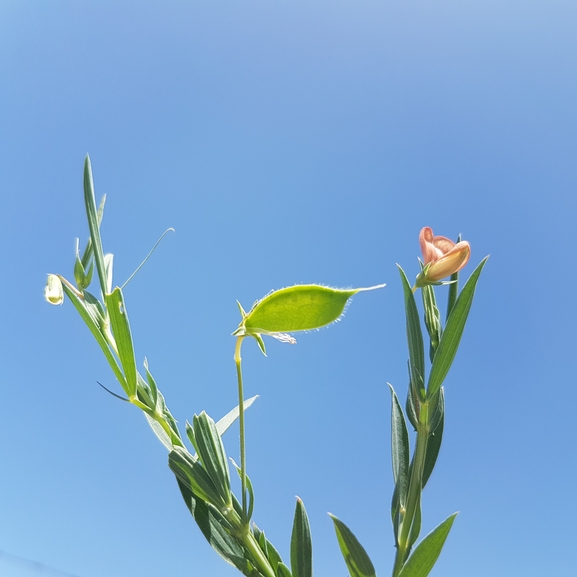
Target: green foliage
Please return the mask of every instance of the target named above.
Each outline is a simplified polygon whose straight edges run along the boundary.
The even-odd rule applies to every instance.
[[[312,577],[313,573],[312,562],[312,544],[310,528],[308,517],[303,503],[301,499],[297,498],[293,526],[290,551],[291,567],[293,577]]]
[[[350,577],[376,577],[376,573],[373,565],[368,555],[356,537],[352,532],[344,523],[334,516],[330,515],[333,521],[339,545],[348,569]]]
[[[409,351],[409,363],[411,383],[411,387],[420,397],[424,397],[424,384],[425,372],[424,349],[420,320],[413,292],[408,281],[407,277],[402,268],[398,265],[404,294],[406,318],[406,328]]]
[[[315,329],[331,324],[340,318],[351,297],[359,292],[380,288],[385,285],[346,290],[317,285],[298,285],[274,291],[257,301],[247,314],[238,302],[242,319],[234,334],[236,338],[235,359],[238,383],[238,405],[217,422],[203,411],[186,424],[186,437],[195,451],[189,451],[145,358],[144,377],[139,372],[123,289],[113,286],[113,255],[104,253],[100,231],[105,203],[104,196],[97,210],[90,159],[86,157],[84,168],[84,196],[89,236],[84,252],[80,254],[77,241],[73,270],[74,284],[57,274],[48,275],[44,298],[50,303],[58,306],[68,297],[100,347],[127,399],[112,393],[140,409],[158,438],[168,450],[168,461],[186,505],[205,538],[218,554],[247,577],[313,577],[311,532],[307,513],[301,500],[297,499],[290,543],[290,570],[262,530],[252,523],[256,492],[246,470],[246,456],[244,413],[257,397],[244,400],[241,364],[241,348],[244,337],[253,337],[266,355],[263,334],[289,342],[296,342],[288,333]],[[399,266],[406,318],[409,383],[404,411],[391,384],[391,440],[394,487],[391,512],[396,551],[392,577],[426,577],[437,560],[456,516],[449,517],[417,544],[422,522],[421,507],[423,491],[436,465],[444,433],[445,410],[444,383],[460,344],[479,278],[487,259],[482,260],[459,293],[458,287],[459,273],[451,274],[451,283],[429,282],[424,274],[435,262],[429,258],[412,288],[403,269]],[[331,515],[340,549],[351,577],[376,577],[375,569],[367,553],[351,530],[340,520]],[[229,464],[221,435],[238,420],[240,430],[240,467],[233,463],[241,479],[241,499],[232,492]],[[445,327],[436,301],[435,286],[449,284]],[[427,381],[422,321],[429,338],[430,371]],[[101,294],[97,296],[88,291],[95,270]],[[423,312],[421,316],[413,293],[421,287]],[[130,281],[156,248],[161,238],[126,283]],[[407,422],[411,424],[416,434],[415,442],[411,443]],[[444,268],[437,265],[435,271],[438,277]]]
[[[399,577],[426,577],[430,572],[439,556],[457,513],[450,516],[425,537],[410,557],[399,574]]]
[[[443,382],[449,370],[458,349],[472,303],[477,283],[483,268],[487,261],[487,258],[483,259],[474,271],[456,300],[449,317],[433,361],[427,389],[428,395],[432,396],[436,394]]]

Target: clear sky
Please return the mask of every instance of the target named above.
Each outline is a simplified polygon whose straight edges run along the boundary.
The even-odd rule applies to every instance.
[[[167,227],[175,228],[125,291],[139,362],[145,357],[180,424],[204,409],[217,420],[237,403],[232,332],[240,321],[235,298],[247,308],[274,287],[313,282],[343,287],[388,283],[382,291],[357,295],[340,324],[299,337],[296,346],[269,341],[267,359],[248,341],[243,354],[247,396],[261,395],[248,414],[248,469],[257,493],[255,520],[287,559],[295,495],[302,497],[311,518],[316,576],[346,575],[327,510],[351,526],[373,559],[379,576],[390,574],[394,552],[389,510],[392,491],[389,380],[404,399],[407,351],[397,261],[413,279],[418,270],[418,232],[423,225],[451,238],[461,233],[472,245],[472,267],[489,253],[459,354],[446,382],[446,434],[437,467],[424,493],[424,533],[455,511],[460,512],[433,576],[459,577],[572,575],[577,563],[577,472],[573,396],[577,384],[575,288],[577,197],[577,4],[571,0],[432,1],[394,0],[29,1],[3,0],[0,4],[0,254],[3,279],[0,395],[0,550],[79,577],[221,577],[237,575],[207,545],[182,502],[163,449],[138,411],[106,394],[95,381],[119,391],[99,349],[69,303],[55,309],[42,300],[46,272],[72,276],[75,237],[87,238],[82,199],[82,166],[85,153],[91,154],[97,196],[109,195],[102,229],[105,251],[115,253],[115,283],[122,284]],[[0,553],[0,576],[36,576],[35,568]],[[238,458],[237,428],[224,436],[229,455]]]

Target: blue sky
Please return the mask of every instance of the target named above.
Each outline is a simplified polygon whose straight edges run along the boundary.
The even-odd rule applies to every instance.
[[[575,523],[577,474],[572,393],[577,383],[574,234],[577,212],[577,38],[577,5],[568,1],[360,1],[14,2],[0,3],[0,255],[4,280],[0,430],[0,550],[82,577],[180,575],[218,577],[237,574],[207,546],[184,506],[160,445],[137,410],[105,394],[95,380],[115,389],[112,373],[71,305],[52,308],[41,299],[46,272],[72,277],[74,239],[87,237],[82,198],[82,164],[86,152],[91,155],[97,196],[109,195],[102,229],[105,251],[115,253],[115,282],[122,285],[166,228],[175,228],[125,291],[139,361],[146,357],[174,415],[183,423],[204,409],[216,419],[236,405],[232,333],[239,321],[236,298],[246,307],[275,287],[314,282],[343,287],[388,283],[382,291],[357,295],[340,324],[299,337],[296,347],[270,341],[265,359],[251,342],[243,350],[246,393],[261,395],[248,414],[248,467],[257,495],[255,520],[287,558],[295,494],[303,498],[311,519],[316,575],[346,575],[327,510],[351,526],[373,559],[379,575],[390,573],[394,552],[389,509],[393,487],[390,460],[390,402],[387,380],[405,397],[407,352],[397,262],[413,277],[418,272],[418,232],[425,224],[446,237],[460,234],[472,244],[472,265],[489,253],[460,351],[446,382],[447,426],[439,462],[424,495],[424,532],[455,511],[461,511],[432,576],[571,575],[577,560]],[[28,576],[36,572],[0,554],[0,576]],[[224,436],[229,455],[238,457],[236,429]]]

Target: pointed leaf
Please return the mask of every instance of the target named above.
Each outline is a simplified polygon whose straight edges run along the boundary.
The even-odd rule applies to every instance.
[[[441,446],[444,427],[444,412],[445,408],[444,397],[444,388],[441,386],[439,393],[439,398],[437,406],[436,413],[433,418],[433,432],[429,434],[423,471],[422,486],[424,488],[434,468]]]
[[[416,431],[418,426],[418,422],[419,418],[417,413],[419,400],[410,382],[409,383],[407,397],[405,405],[405,410],[409,421],[413,427],[414,431]],[[410,372],[410,362],[409,364],[409,374]],[[409,378],[410,380],[410,373]]]
[[[124,390],[126,390],[126,382],[117,360],[110,349],[108,341],[105,336],[99,321],[93,317],[97,316],[94,308],[91,308],[88,302],[81,299],[76,291],[72,289],[68,283],[63,277],[59,277],[62,282],[62,286],[65,293],[71,301],[100,346],[116,377]]]
[[[345,290],[315,285],[298,285],[274,291],[255,304],[242,320],[235,334],[240,335],[266,334],[291,332],[316,329],[327,325],[337,320],[341,315],[349,298],[359,292],[379,288],[383,285],[367,288]]]
[[[206,471],[199,461],[193,459],[189,452],[181,447],[174,447],[169,456],[169,466],[179,481],[185,484],[194,494],[198,496],[204,501],[213,505],[220,511],[229,508],[228,503],[224,502],[220,494]]]
[[[279,564],[282,564],[282,560],[280,555],[276,549],[272,544],[266,537],[265,532],[260,530],[254,523],[253,526],[253,532],[258,542],[261,549],[265,555],[271,566],[276,574],[278,571],[277,569]]]
[[[392,462],[393,466],[393,473],[395,484],[395,489],[392,502],[391,515],[396,539],[400,524],[402,520],[400,517],[400,511],[405,508],[409,481],[410,450],[408,432],[404,416],[398,399],[392,385],[388,384],[391,390],[392,402],[391,429]]]
[[[102,243],[100,234],[98,214],[95,201],[94,188],[90,159],[88,154],[85,159],[84,168],[84,198],[87,217],[94,256],[102,293],[103,295],[107,293],[106,286],[106,276]]]
[[[193,419],[193,423],[195,446],[202,464],[227,507],[232,507],[232,501],[228,462],[222,441],[215,424],[213,420],[204,411],[199,415],[194,415]]]
[[[391,423],[392,429],[391,433],[392,439],[392,459],[394,480],[396,484],[407,478],[410,459],[410,452],[408,432],[403,412],[393,387],[388,383],[390,388],[392,399],[392,408]]]
[[[416,390],[420,393],[424,395],[424,379],[425,373],[424,348],[420,322],[418,311],[412,290],[406,275],[401,267],[397,265],[400,273],[404,294],[406,317],[406,328],[409,352],[411,381]]]
[[[427,388],[427,394],[430,398],[437,393],[445,378],[451,366],[457,351],[472,303],[477,282],[488,257],[485,257],[477,267],[468,280],[458,298],[447,321],[442,338],[435,355],[432,365]]]
[[[177,478],[178,485],[184,500],[198,526],[209,543],[216,552],[226,561],[238,569],[243,575],[248,575],[246,557],[248,554],[239,540],[229,534],[226,528],[228,524],[222,515],[192,492],[188,484],[184,483]]]
[[[277,567],[277,576],[280,577],[292,577],[292,575],[288,567],[282,563],[280,563]]]
[[[229,412],[216,423],[216,427],[218,431],[218,433],[222,436],[227,429],[235,422],[239,415],[239,406],[237,406]],[[258,397],[258,395],[256,395],[244,401],[243,406],[245,411],[249,408]]]
[[[146,358],[144,360],[144,366],[148,384],[150,388],[152,402],[156,411],[158,408],[158,388],[155,380],[151,374],[149,370],[148,362]]]
[[[249,476],[245,475],[246,488],[248,495],[248,504],[246,516],[246,522],[251,520],[254,508],[254,491],[252,483]],[[232,458],[230,459],[234,466],[240,479],[242,480],[242,473],[241,469]],[[244,512],[240,506],[239,516],[244,517]],[[257,527],[253,522],[253,526],[257,532],[261,531]]]
[[[339,545],[351,577],[376,577],[376,573],[373,565],[368,555],[353,533],[344,523],[334,516],[329,514],[333,521]]]
[[[449,517],[439,525],[421,541],[403,567],[398,577],[427,577],[439,556],[457,513]]]
[[[85,269],[93,257],[92,242],[91,238],[89,237],[81,260],[83,265]],[[106,195],[103,195],[99,206],[97,212],[97,224],[99,228],[100,228],[103,217],[103,215],[106,199]],[[92,263],[89,267],[92,268]]]
[[[291,561],[291,568],[293,577],[312,577],[313,573],[312,562],[312,545],[309,521],[304,505],[301,499],[297,498],[291,541],[290,555]]]
[[[113,274],[113,269],[114,255],[109,253],[109,254],[104,255],[104,261],[105,273],[106,277],[105,280],[106,288],[106,292],[108,293],[112,292]]]
[[[137,376],[136,363],[131,332],[126,309],[122,292],[120,288],[116,287],[112,293],[105,295],[106,306],[109,313],[112,330],[116,343],[118,355],[123,368],[126,381],[126,387],[125,391],[130,399],[134,398],[137,388]]]
[[[170,451],[174,448],[174,446],[169,435],[167,433],[158,422],[157,420],[156,420],[146,413],[144,414],[150,426],[157,437],[164,446]]]

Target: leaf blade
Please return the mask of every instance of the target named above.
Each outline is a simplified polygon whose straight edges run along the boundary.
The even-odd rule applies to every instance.
[[[457,513],[455,513],[450,516],[427,535],[415,549],[401,570],[398,577],[427,577],[434,565],[440,554]]]
[[[376,577],[375,569],[366,551],[352,532],[345,524],[332,514],[329,515],[333,521],[339,545],[350,575],[352,577]]]
[[[312,544],[309,521],[304,505],[301,499],[297,497],[297,502],[295,512],[291,541],[290,553],[291,565],[291,569],[293,577],[312,577],[313,573],[312,564]]]
[[[119,359],[123,368],[126,381],[126,387],[125,391],[131,399],[135,397],[137,388],[137,372],[135,355],[131,331],[126,308],[122,291],[118,286],[110,293],[105,295],[106,306],[109,314],[112,331],[115,339]]]
[[[401,267],[397,265],[400,273],[404,296],[406,316],[406,328],[409,353],[411,384],[420,393],[424,393],[424,380],[425,372],[424,349],[423,340],[419,316],[413,292],[406,275]]]
[[[457,299],[447,322],[440,342],[434,357],[427,386],[427,394],[430,398],[438,392],[451,366],[457,351],[472,303],[479,277],[489,257],[485,257],[470,276]]]

